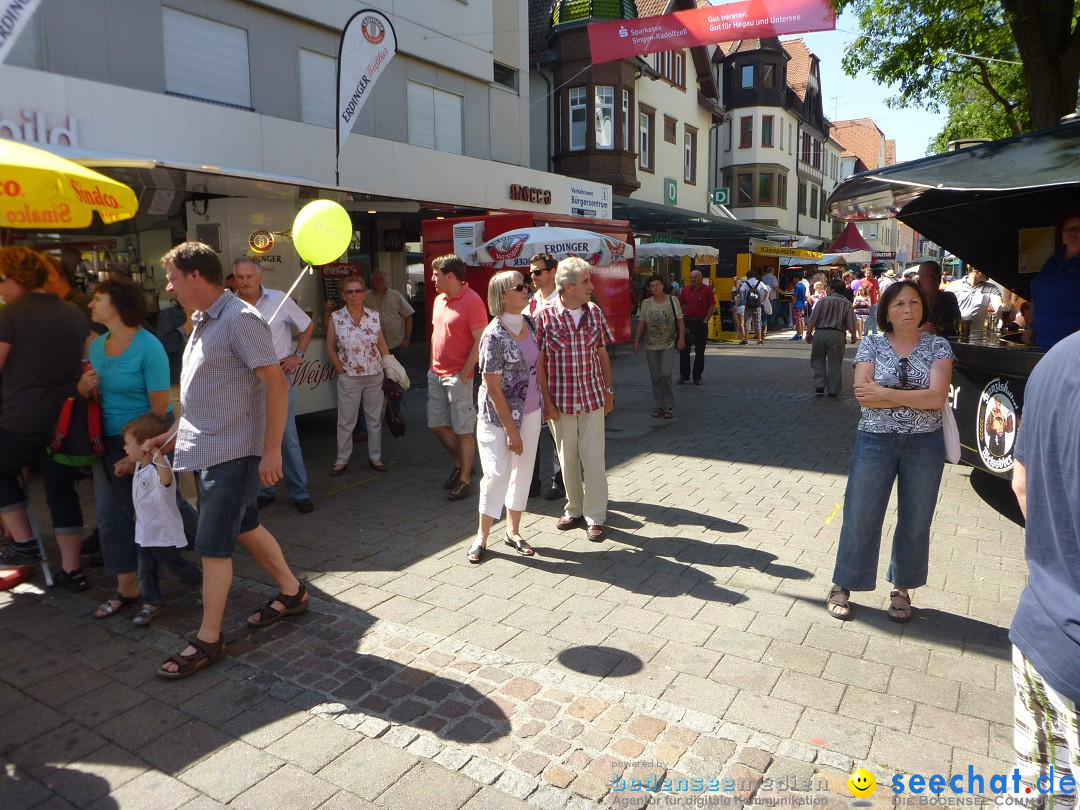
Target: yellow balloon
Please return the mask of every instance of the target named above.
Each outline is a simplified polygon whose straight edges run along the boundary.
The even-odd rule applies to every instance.
[[[297,214],[292,225],[292,238],[296,251],[304,261],[311,265],[322,265],[335,261],[345,253],[350,243],[353,231],[351,219],[347,211],[339,203],[329,200],[316,200],[306,204]]]

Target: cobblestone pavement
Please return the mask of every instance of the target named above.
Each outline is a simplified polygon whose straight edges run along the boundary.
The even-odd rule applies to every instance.
[[[273,591],[250,559],[240,555],[227,621],[230,657],[188,681],[161,682],[152,671],[198,624],[194,595],[174,588],[162,618],[149,629],[133,628],[129,615],[94,622],[89,609],[111,592],[104,571],[93,569],[89,594],[41,593],[40,577],[0,596],[0,807],[82,807],[481,808],[740,805],[761,802],[848,805],[847,774],[863,764],[885,782],[892,773],[1002,773],[1011,767],[1011,674],[1006,630],[1025,578],[1022,532],[974,496],[966,468],[947,468],[934,523],[930,583],[915,593],[915,618],[905,626],[886,620],[888,584],[856,597],[854,621],[839,623],[824,612],[857,409],[852,399],[813,396],[806,345],[779,337],[762,347],[710,346],[704,385],[678,387],[676,420],[655,420],[644,360],[620,349],[614,362],[618,406],[607,430],[611,507],[606,541],[590,544],[582,531],[554,531],[561,504],[533,498],[522,525],[538,556],[523,559],[502,543],[499,523],[482,565],[469,566],[464,553],[475,531],[476,498],[449,504],[441,485],[450,467],[423,423],[424,390],[406,395],[407,437],[383,442],[389,474],[368,473],[360,443],[348,474],[330,479],[334,440],[331,415],[303,417],[300,426],[317,511],[300,516],[284,492],[262,514],[312,592],[312,610],[269,628],[251,632],[242,619]]]

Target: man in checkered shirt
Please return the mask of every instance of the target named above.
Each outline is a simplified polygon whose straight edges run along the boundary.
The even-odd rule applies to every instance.
[[[537,367],[538,381],[544,402],[545,414],[554,434],[567,498],[563,516],[557,522],[557,529],[568,530],[586,520],[588,539],[598,542],[603,538],[608,496],[605,456],[605,418],[614,406],[610,361],[606,346],[615,340],[601,309],[590,301],[593,289],[590,265],[583,259],[571,257],[560,261],[555,274],[559,300],[538,312],[537,342],[540,354]]]
[[[193,309],[193,330],[184,351],[181,380],[182,415],[178,427],[147,442],[147,449],[166,448],[175,439],[175,470],[194,470],[200,493],[199,523],[194,548],[203,563],[203,618],[199,629],[182,652],[169,658],[156,673],[170,680],[189,676],[224,657],[223,616],[232,579],[232,555],[238,540],[275,582],[280,592],[247,620],[250,626],[262,627],[308,608],[306,589],[292,573],[275,538],[259,522],[256,500],[261,485],[271,486],[283,477],[281,445],[287,411],[288,384],[282,371],[269,327],[257,310],[223,289],[223,269],[213,248],[198,242],[185,242],[161,258],[169,286],[182,306]]]

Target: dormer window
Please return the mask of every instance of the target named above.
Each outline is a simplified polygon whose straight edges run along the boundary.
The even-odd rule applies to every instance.
[[[762,86],[765,88],[771,88],[775,87],[776,81],[776,65],[771,63],[767,63],[762,66]]]
[[[741,88],[753,88],[754,84],[754,64],[741,66]]]

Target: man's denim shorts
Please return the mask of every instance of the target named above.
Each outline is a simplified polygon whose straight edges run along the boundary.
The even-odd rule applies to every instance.
[[[427,373],[428,389],[428,427],[441,427],[450,426],[456,435],[466,435],[475,433],[476,412],[471,379],[463,382],[459,375],[437,376],[430,368]]]
[[[235,551],[238,534],[254,530],[260,525],[256,501],[261,485],[259,474],[260,456],[246,456],[196,471],[199,494],[199,518],[194,550],[200,557],[219,558],[230,558]]]

